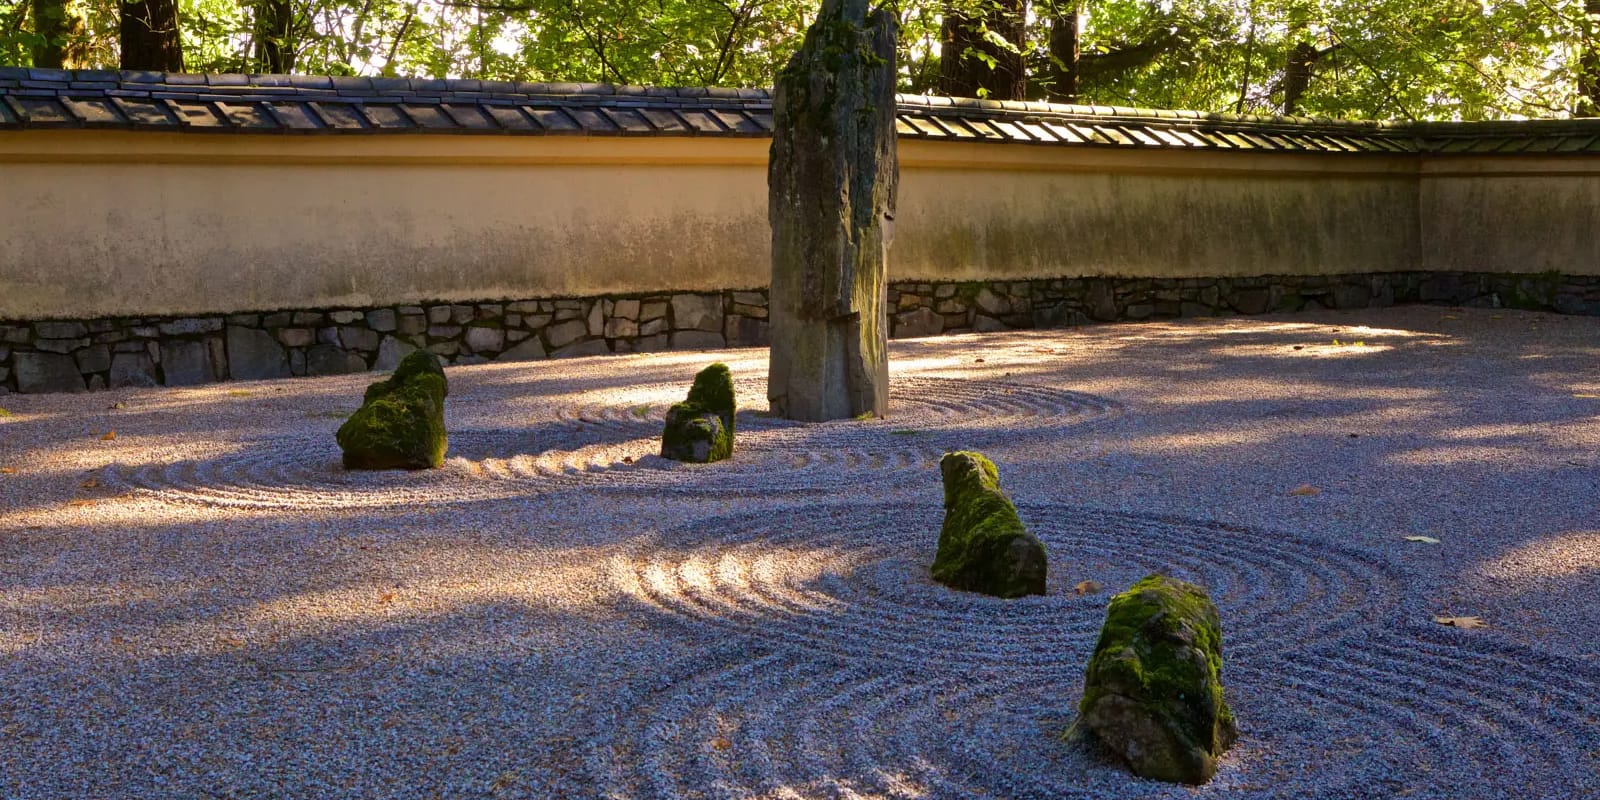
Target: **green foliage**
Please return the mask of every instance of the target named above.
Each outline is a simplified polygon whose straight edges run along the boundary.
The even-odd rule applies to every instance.
[[[1482,2],[1478,0],[1030,0],[1026,35],[1020,46],[987,27],[985,15],[1003,7],[994,0],[900,0],[890,4],[900,21],[899,81],[904,91],[925,92],[937,88],[941,20],[950,12],[977,21],[979,38],[995,47],[1022,53],[1031,76],[1029,97],[1044,97],[1050,86],[1050,19],[1077,13],[1080,19],[1079,100],[1095,104],[1274,113],[1283,108],[1288,64],[1297,51],[1310,54],[1309,78],[1296,109],[1309,115],[1400,119],[1546,117],[1593,112],[1593,103],[1581,96],[1577,74],[1585,53],[1596,54],[1597,23],[1584,14],[1584,0]],[[538,81],[591,81],[659,85],[770,86],[817,11],[819,0],[291,0],[286,36],[255,30],[268,0],[179,0],[186,59],[192,71],[260,71],[258,38],[283,39],[296,72],[341,75],[452,77]],[[88,24],[72,40],[88,67],[117,66],[118,0],[72,0]],[[30,0],[0,0],[0,65],[29,65],[41,40]]]

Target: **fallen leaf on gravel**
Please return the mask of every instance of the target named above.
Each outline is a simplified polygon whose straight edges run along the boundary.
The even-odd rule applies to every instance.
[[[115,440],[116,436],[115,431],[111,430],[100,436],[100,440],[105,441],[111,441]]]
[[[980,357],[981,358],[976,358],[974,359],[974,363],[985,363],[985,359]]]
[[[231,390],[226,393],[233,397],[248,397],[253,396],[253,392],[246,390]]]
[[[1406,541],[1423,543],[1428,544],[1439,544],[1441,543],[1439,539],[1431,537],[1418,535],[1403,537]]]
[[[85,489],[89,489],[98,488],[100,485],[99,481],[95,478],[92,477],[80,483],[80,488]]]
[[[1098,582],[1090,580],[1086,580],[1080,582],[1074,586],[1074,593],[1080,596],[1097,593],[1103,590],[1103,586]]]
[[[622,460],[624,464],[633,464],[635,459],[631,456],[624,456]]]
[[[1309,484],[1303,484],[1288,492],[1293,496],[1314,496],[1320,494],[1321,490]]]
[[[14,414],[8,410],[4,408],[0,408],[0,418],[10,417]]]
[[[1485,628],[1489,626],[1481,617],[1473,616],[1464,616],[1460,617],[1446,616],[1436,616],[1432,619],[1439,624],[1458,628],[1467,629]]]
[[[726,751],[730,749],[732,745],[731,741],[724,737],[718,737],[712,740],[711,744],[714,749],[718,751]]]
[[[245,643],[242,640],[235,637],[226,636],[218,639],[218,643],[226,647],[233,648],[239,648],[243,647]]]
[[[395,592],[388,592],[378,596],[377,603],[381,605],[392,603],[396,598]]]
[[[121,402],[116,402],[109,406],[108,405],[108,410],[120,410],[126,408],[125,403]]]
[[[1600,399],[1600,394],[1586,393],[1575,393],[1572,397],[1582,399]]]
[[[18,471],[16,468],[8,467],[0,467],[0,474],[9,475],[14,475],[18,473]]]

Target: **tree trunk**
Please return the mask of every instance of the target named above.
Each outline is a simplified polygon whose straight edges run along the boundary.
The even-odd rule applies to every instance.
[[[947,96],[978,97],[981,93],[990,100],[1021,100],[1026,95],[1026,76],[1021,49],[1024,43],[1024,0],[997,0],[999,8],[980,17],[970,17],[948,4],[944,10],[941,34],[940,91]],[[1012,44],[1015,50],[1001,47],[985,38],[984,26]]]
[[[816,421],[887,415],[886,255],[891,240],[898,179],[895,118],[897,20],[884,7],[868,12],[868,0],[826,0],[798,51],[778,76],[773,97],[774,135],[769,162],[769,219],[772,227],[770,307],[772,336],[768,393],[774,413],[789,419]]]
[[[1080,47],[1079,10],[1076,0],[1057,0],[1058,6],[1050,22],[1049,49],[1051,68],[1051,80],[1046,97],[1053,102],[1076,103],[1079,98],[1079,69]]]
[[[120,38],[121,48],[120,65],[122,69],[183,72],[184,66],[176,0],[135,0],[120,2]]]
[[[43,40],[32,49],[33,65],[40,68],[75,69],[87,66],[87,48],[84,39],[86,22],[82,10],[69,0],[32,0],[32,10],[36,34]]]
[[[1319,55],[1317,48],[1304,40],[1296,43],[1290,51],[1286,61],[1283,89],[1282,114],[1292,116],[1297,113],[1300,101],[1309,86],[1313,66]]]
[[[1585,0],[1585,13],[1584,38],[1578,73],[1578,95],[1575,111],[1576,115],[1590,117],[1600,115],[1600,0]]]
[[[291,40],[293,17],[293,8],[290,0],[259,0],[256,4],[253,31],[255,43],[255,58],[261,72],[286,75],[294,69],[295,49]]]

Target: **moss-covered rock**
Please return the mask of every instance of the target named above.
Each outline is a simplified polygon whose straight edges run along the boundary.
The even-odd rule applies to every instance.
[[[404,358],[389,379],[372,384],[366,391],[363,405],[340,428],[336,436],[343,453],[343,465],[349,469],[415,469],[436,468],[442,465],[447,446],[443,415],[448,383],[437,357],[424,351],[416,351]]]
[[[945,515],[931,577],[950,587],[1006,598],[1045,593],[1047,564],[1044,545],[1025,529],[1011,501],[1000,491],[997,467],[988,459],[975,451],[946,453],[940,464],[944,483]]]
[[[1092,737],[1125,760],[1135,774],[1156,780],[1197,785],[1209,781],[1215,773],[1217,758],[1236,740],[1238,731],[1221,687],[1221,628],[1219,612],[1202,587],[1161,575],[1150,575],[1111,600],[1102,632],[1086,673],[1085,690],[1072,736]]]
[[[662,438],[661,456],[678,461],[708,463],[731,457],[734,445],[736,405],[732,377],[727,365],[719,362],[709,366],[697,374],[685,402],[674,404],[668,411]]]

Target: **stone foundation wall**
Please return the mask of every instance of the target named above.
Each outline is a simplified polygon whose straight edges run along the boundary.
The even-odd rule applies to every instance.
[[[388,370],[413,349],[426,348],[454,365],[645,351],[767,345],[767,292],[752,290],[462,304],[431,304],[362,309],[303,310],[177,318],[131,318],[0,323],[0,392],[45,392],[160,385],[179,386],[213,382]],[[1400,272],[1344,275],[1194,279],[1069,278],[965,283],[896,283],[889,288],[891,335],[897,338],[1080,325],[1092,322],[1263,313],[1319,308],[1357,308],[1416,303],[1518,308],[1600,316],[1600,277],[1448,272]]]

